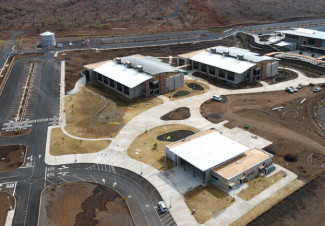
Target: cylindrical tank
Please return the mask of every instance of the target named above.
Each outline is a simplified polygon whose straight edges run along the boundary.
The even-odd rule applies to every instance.
[[[45,32],[41,34],[40,33],[41,39],[41,46],[44,47],[55,46],[56,44],[55,38],[55,34],[51,32],[47,31]]]

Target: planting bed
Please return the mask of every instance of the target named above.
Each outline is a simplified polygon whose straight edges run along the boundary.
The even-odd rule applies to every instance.
[[[9,196],[10,202],[10,203],[12,206],[12,208],[15,208],[15,200],[13,196],[6,192],[4,192],[0,191],[0,225],[2,226],[6,225],[5,222],[6,222],[7,212],[8,212],[10,207],[9,204],[7,197]]]
[[[174,142],[178,141],[192,135],[196,133],[190,130],[177,130],[175,131],[174,131],[159,135],[158,137],[157,135],[157,140],[161,141],[165,141]],[[169,136],[169,140],[168,138]]]
[[[191,116],[190,109],[186,107],[180,107],[182,108],[178,108],[160,117],[162,118],[159,119],[164,120],[183,120],[189,118]]]
[[[11,131],[4,131],[0,133],[0,135],[6,137],[10,137],[21,136],[27,134],[32,130],[30,129],[23,129],[25,130]]]

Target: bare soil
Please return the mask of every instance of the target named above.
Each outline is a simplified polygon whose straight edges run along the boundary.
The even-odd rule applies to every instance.
[[[123,127],[129,121],[139,114],[151,108],[164,103],[161,99],[156,97],[138,98],[130,100],[121,95],[118,94],[110,89],[99,83],[91,83],[72,96],[67,96],[65,99],[65,105],[67,120],[67,124],[65,128],[70,134],[80,137],[87,138],[92,138],[115,137]],[[106,104],[105,100],[99,96],[93,94],[99,94],[107,98],[108,104],[95,118],[95,116]],[[91,119],[94,117],[92,129],[91,126]]]
[[[234,201],[232,197],[215,186],[210,184],[211,185],[203,186],[201,185],[187,192],[184,196],[184,200],[190,210],[196,209],[194,216],[199,224],[203,224],[214,216],[216,215],[224,209],[230,206]]]
[[[158,136],[164,134],[175,131],[180,130],[189,130],[195,133],[201,131],[196,128],[184,125],[173,124],[169,125],[156,127],[143,133],[136,138],[134,140],[129,147],[126,153],[132,158],[145,163],[159,170],[164,169],[165,163],[165,145],[169,144],[174,139],[170,139],[170,141],[162,141],[157,139]],[[167,165],[168,165],[167,169],[174,167],[173,166],[173,162],[167,158]],[[155,142],[157,145],[155,148]]]
[[[195,78],[196,77],[203,79],[208,82],[208,83],[217,87],[229,89],[246,89],[259,87],[264,86],[258,82],[245,82],[245,81],[239,84],[232,84],[220,79],[214,78],[200,72],[196,72],[192,74]]]
[[[101,151],[106,148],[108,147],[111,142],[110,140],[104,140],[94,141],[82,140],[74,139],[70,137],[65,135],[62,131],[61,128],[52,128],[51,133],[50,150],[49,152],[50,154],[55,156],[71,154],[78,154],[95,153]]]
[[[243,128],[244,125],[249,124],[249,131],[273,142],[273,144],[264,149],[275,156],[275,163],[285,167],[288,162],[288,169],[303,178],[308,178],[318,171],[320,167],[313,166],[308,163],[307,159],[311,153],[316,152],[324,153],[325,147],[325,134],[320,128],[314,120],[311,112],[315,99],[319,95],[323,95],[324,90],[315,96],[312,87],[304,87],[295,94],[290,94],[284,91],[250,94],[231,95],[226,97],[224,103],[217,102],[209,100],[202,104],[200,110],[202,115],[210,121],[216,123],[226,120],[231,121],[225,125],[232,129],[235,126]],[[296,156],[297,161],[294,162],[285,160],[287,153]],[[278,111],[272,111],[272,108],[283,106],[284,108]],[[308,98],[302,105],[300,103],[303,98]]]
[[[191,116],[190,109],[186,107],[180,107],[182,108],[178,108],[160,117],[161,120],[167,120],[165,121],[172,120],[184,120],[190,117]]]
[[[26,153],[26,146],[24,145],[10,145],[8,146],[0,146],[0,172],[8,171],[13,170],[20,167],[24,162],[25,157]]]
[[[298,76],[298,74],[292,71],[284,69],[279,69],[278,74],[274,76],[267,79],[263,80],[264,81],[271,85],[272,84],[274,84],[291,80],[296,79]]]
[[[84,182],[72,182],[63,184],[57,186],[53,185],[46,188],[42,194],[39,223],[41,225],[58,225],[62,226],[79,225],[85,225],[89,226],[100,225],[135,225],[126,203],[121,195],[112,189],[102,185]]]
[[[305,186],[290,196],[285,199],[281,202],[249,224],[249,226],[266,225],[275,225],[279,226],[292,225],[323,225],[324,220],[325,198],[324,194],[325,186],[325,174],[323,174],[314,180],[309,184]]]
[[[204,83],[192,80],[185,80],[184,82],[184,86],[178,89],[168,93],[167,93],[163,95],[167,97],[171,100],[178,100],[180,99],[198,95],[200,95],[209,91],[210,89],[208,85]],[[202,90],[194,89],[189,87],[188,84],[192,84],[192,86],[195,84],[202,87],[204,89]],[[185,92],[189,94],[183,95],[177,95],[178,93],[182,93],[180,92]]]
[[[12,208],[15,208],[15,200],[13,196],[6,192],[4,192],[0,191],[0,224],[1,226],[5,226],[5,225],[7,214],[10,209],[8,199],[7,197],[9,196],[10,202],[12,206]]]
[[[260,176],[256,177],[249,181],[247,183],[249,187],[238,193],[237,196],[247,201],[253,198],[257,195],[283,178],[286,172],[280,171],[275,174],[269,177],[264,177]]]

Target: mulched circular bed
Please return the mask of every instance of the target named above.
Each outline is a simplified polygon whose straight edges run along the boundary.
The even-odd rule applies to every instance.
[[[278,72],[279,75],[274,78],[275,81],[278,82],[284,81],[291,77],[290,73],[286,71],[280,70]]]
[[[173,95],[174,98],[185,96],[190,94],[190,92],[188,91],[179,91],[174,94]]]
[[[187,137],[191,135],[195,134],[195,132],[188,130],[178,130],[174,131],[159,135],[158,137],[157,135],[157,140],[163,141],[174,142],[178,141]],[[167,137],[169,137],[171,138],[167,140]]]
[[[189,118],[191,116],[190,109],[186,107],[180,107],[182,108],[178,108],[160,117],[162,118],[159,119],[164,120],[183,120]]]
[[[188,83],[187,86],[192,89],[195,90],[199,91],[203,91],[204,89],[202,86],[196,83]]]
[[[16,133],[16,131],[4,131],[0,133],[1,136],[6,137],[10,137],[21,136],[27,134],[32,130],[30,129],[26,129],[24,130],[20,130],[19,133]]]

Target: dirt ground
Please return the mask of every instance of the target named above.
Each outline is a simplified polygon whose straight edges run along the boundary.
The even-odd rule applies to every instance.
[[[102,185],[95,184],[84,182],[72,182],[59,185],[53,185],[46,188],[42,194],[40,212],[39,225],[56,225],[60,226],[81,225],[93,226],[96,225],[134,225],[132,217],[124,200],[116,191]]]
[[[250,186],[237,194],[238,196],[239,197],[247,201],[253,198],[257,195],[283,178],[286,172],[280,171],[275,174],[269,177],[265,177],[259,176],[247,182],[247,184]]]
[[[313,93],[312,87],[306,86],[296,93],[291,94],[284,91],[250,94],[231,95],[224,98],[224,102],[222,103],[209,100],[202,104],[200,110],[202,115],[210,121],[216,123],[225,120],[231,121],[225,125],[230,128],[237,126],[241,128],[248,123],[249,131],[273,142],[273,144],[264,149],[273,154],[275,162],[285,168],[288,163],[288,169],[303,178],[307,178],[319,170],[319,167],[311,165],[306,160],[312,152],[320,152],[324,153],[325,148],[325,135],[312,117],[311,109],[317,96],[323,95],[324,90],[317,94]],[[272,111],[272,108],[283,106],[283,110]],[[303,104],[299,103],[305,98],[307,98]],[[293,158],[285,158],[289,155],[295,156]]]
[[[9,210],[9,204],[7,196],[8,197],[9,195],[10,202],[13,208],[15,208],[15,200],[13,196],[6,192],[4,192],[0,191],[0,226],[5,226],[6,219],[7,215],[7,213]]]
[[[203,79],[208,82],[208,83],[217,87],[229,89],[244,89],[260,87],[263,85],[258,82],[253,82],[251,83],[247,82],[243,82],[239,84],[232,84],[220,79],[214,78],[205,74],[198,72],[196,72],[192,74],[195,78],[196,77]]]
[[[224,209],[230,206],[233,202],[233,198],[229,195],[216,187],[210,184],[211,185],[203,186],[201,185],[187,192],[184,196],[184,200],[190,210],[196,209],[194,216],[199,224],[203,224]]]
[[[277,84],[278,83],[287,81],[295,79],[298,77],[298,74],[292,71],[284,69],[279,69],[278,74],[273,77],[271,77],[262,81],[266,82],[271,85],[273,84]]]
[[[178,89],[168,93],[167,93],[163,95],[169,98],[169,99],[173,101],[174,100],[178,100],[184,98],[190,97],[193,96],[200,95],[209,91],[210,89],[208,85],[201,82],[196,81],[192,80],[185,80],[184,82],[184,86]],[[189,87],[188,84],[197,84],[203,87],[203,90],[196,90]],[[189,94],[184,96],[175,97],[174,94],[175,94],[181,91],[189,92]]]
[[[8,146],[0,146],[0,172],[8,171],[16,169],[23,165],[26,153],[26,146],[24,145],[10,145]],[[23,152],[23,156],[22,154]]]
[[[196,128],[184,125],[172,124],[171,125],[161,126],[152,129],[138,136],[132,143],[127,150],[127,154],[132,158],[145,163],[159,170],[164,169],[165,161],[165,145],[172,142],[164,141],[157,140],[157,136],[174,131],[179,130],[189,130],[195,132],[195,133],[201,131]],[[173,162],[167,158],[167,162],[168,168],[173,167]],[[154,146],[155,142],[157,145],[157,147]]]
[[[268,225],[276,226],[297,225],[323,225],[324,221],[325,198],[324,194],[325,186],[325,173],[319,177],[290,196],[279,203],[267,212],[259,217],[255,220],[249,224],[249,226]]]
[[[176,56],[176,55],[192,51],[206,48],[217,45],[230,46],[233,44],[234,38],[232,37],[227,37],[227,38],[220,40],[208,42],[176,45],[156,47],[148,47],[130,48],[122,49],[102,50],[98,51],[94,50],[86,50],[66,51],[64,55],[59,54],[56,59],[58,61],[66,60],[66,76],[65,85],[66,83],[65,92],[70,91],[74,86],[77,80],[80,79],[80,73],[83,69],[83,65],[94,63],[102,61],[111,60],[117,57],[121,57],[126,56],[137,54],[148,55],[157,57],[168,56]]]
[[[80,137],[87,138],[101,138],[106,137],[110,138],[115,137],[125,124],[139,114],[151,108],[164,103],[161,99],[156,97],[142,98],[138,98],[134,100],[129,100],[117,94],[110,89],[99,83],[93,83],[82,88],[78,93],[65,97],[65,106],[67,118],[67,124],[65,128],[70,134]],[[104,99],[94,93],[99,94],[107,98],[108,104],[94,119],[92,130],[90,127],[92,118],[105,106],[106,102]]]
[[[182,108],[178,108],[160,117],[161,120],[167,120],[165,121],[172,120],[183,120],[189,118],[191,116],[190,109],[186,107],[180,107]]]
[[[80,140],[74,139],[65,135],[62,131],[61,128],[53,128],[51,131],[50,154],[55,156],[71,154],[75,154],[95,153],[103,150],[104,149],[108,147],[111,142],[112,141],[105,141],[107,140],[99,141],[94,141]]]
[[[2,131],[0,134],[2,136],[6,137],[10,137],[21,136],[27,134],[32,130],[30,129],[26,129],[22,130],[19,130],[19,133],[18,133],[15,131]]]

